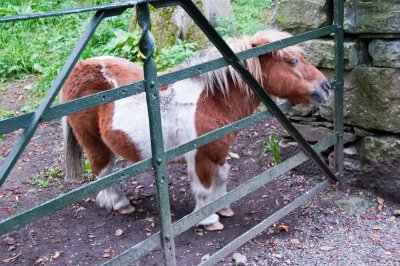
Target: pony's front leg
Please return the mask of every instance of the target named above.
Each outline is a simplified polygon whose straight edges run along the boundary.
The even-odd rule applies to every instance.
[[[213,190],[212,185],[213,181],[213,177],[215,172],[216,166],[215,164],[211,163],[207,160],[200,160],[196,157],[196,161],[194,164],[194,160],[188,160],[188,171],[189,177],[191,181],[192,190],[195,197],[196,202],[195,211],[201,208],[213,200],[215,198],[212,196]],[[216,214],[212,214],[198,223],[201,225],[207,230],[221,230],[224,228],[223,224],[219,222],[219,216]]]
[[[126,197],[120,190],[117,186],[112,186],[99,192],[96,198],[96,201],[99,206],[107,209],[107,211],[115,210],[122,214],[130,214],[134,212],[135,208],[131,205],[129,201]],[[111,173],[115,162],[114,158],[112,158],[105,168],[102,169],[100,173],[97,177],[97,179],[101,178]]]
[[[222,166],[217,166],[213,182],[211,196],[212,197],[211,201],[215,200],[224,195],[227,193],[227,179],[228,181],[230,167],[228,163],[225,162]],[[226,206],[226,207],[216,212],[220,215],[224,217],[230,217],[234,215],[234,213],[232,209],[231,209],[229,205]]]

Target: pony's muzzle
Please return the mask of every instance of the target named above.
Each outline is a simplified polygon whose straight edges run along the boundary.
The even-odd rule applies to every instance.
[[[325,102],[330,98],[332,89],[333,89],[329,82],[330,81],[324,81],[317,86],[311,94],[311,98],[314,104],[318,104],[317,105]]]

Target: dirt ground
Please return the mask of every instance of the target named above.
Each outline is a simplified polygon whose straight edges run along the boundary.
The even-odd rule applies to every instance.
[[[400,219],[397,215],[400,205],[382,199],[367,191],[356,189],[346,185],[344,191],[332,187],[267,230],[238,250],[234,260],[232,255],[225,258],[219,265],[245,264],[251,265],[400,265]],[[132,215],[124,216],[99,209],[94,202],[95,195],[71,205],[51,215],[30,224],[1,238],[0,249],[0,263],[7,265],[99,265],[159,230],[154,182],[151,172],[145,172],[120,185],[137,210]],[[199,232],[192,228],[175,239],[178,265],[196,265],[208,256],[313,186],[324,178],[312,163],[308,162],[231,205],[237,215],[222,220],[226,228],[218,232]],[[81,185],[85,180],[68,183],[50,173],[57,166],[62,167],[62,142],[60,124],[57,120],[41,125],[16,166],[0,190],[0,220],[9,217]],[[272,166],[272,155],[268,152],[260,159],[264,142],[271,133],[282,134],[282,129],[273,118],[242,131],[231,151],[239,156],[230,157],[231,171],[228,190],[235,187]],[[176,221],[193,210],[194,204],[184,165],[174,165],[168,166],[172,220]],[[0,162],[7,155],[18,133],[9,133],[0,144]],[[161,251],[156,251],[139,261],[138,265],[162,265]],[[17,107],[20,100],[25,97],[23,92],[14,94],[7,94],[7,101],[14,100],[13,107]],[[281,149],[284,160],[294,154],[298,148]],[[128,165],[125,161],[119,160],[118,167]]]

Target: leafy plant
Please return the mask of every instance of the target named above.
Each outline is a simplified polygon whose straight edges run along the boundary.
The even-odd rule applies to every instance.
[[[258,161],[259,163],[261,159],[264,156],[267,151],[271,151],[272,154],[274,159],[274,164],[277,165],[281,163],[281,157],[279,147],[279,142],[275,135],[269,135],[268,140],[266,141],[264,141],[263,146],[260,157]]]
[[[184,41],[178,40],[176,44],[170,47],[164,48],[156,55],[155,59],[158,67],[160,71],[167,69],[167,68],[175,66],[183,61],[188,58],[192,57],[195,53],[197,47],[195,43],[191,43]]]
[[[141,35],[137,32],[129,32],[119,29],[114,31],[115,37],[110,41],[105,50],[108,54],[125,58],[131,61],[135,61],[143,59],[144,57],[139,50],[139,42]]]
[[[35,184],[44,189],[49,188],[55,181],[59,183],[59,188],[62,184],[60,180],[63,176],[63,172],[61,168],[58,166],[52,166],[32,177],[29,177],[24,179],[24,183],[29,184]]]

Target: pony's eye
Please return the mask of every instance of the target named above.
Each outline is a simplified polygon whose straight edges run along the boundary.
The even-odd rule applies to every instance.
[[[288,64],[294,67],[295,66],[298,64],[299,61],[296,57],[295,59],[290,59],[292,60],[287,61]]]

